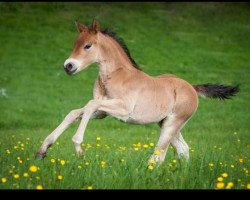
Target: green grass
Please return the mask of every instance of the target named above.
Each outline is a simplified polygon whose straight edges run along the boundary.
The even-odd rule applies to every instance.
[[[89,3],[0,3],[0,68],[1,72],[0,81],[0,189],[35,189],[37,185],[41,185],[46,189],[56,188],[65,189],[69,188],[84,189],[91,185],[95,189],[216,189],[217,180],[225,171],[228,175],[222,183],[234,182],[232,189],[245,189],[250,182],[249,173],[249,161],[250,139],[249,135],[250,47],[250,5],[245,3],[121,3]],[[73,42],[77,34],[74,24],[75,19],[88,25],[95,16],[99,20],[102,27],[108,27],[124,39],[133,57],[143,70],[150,75],[159,75],[165,73],[173,73],[193,84],[211,83],[240,84],[241,92],[231,100],[222,102],[200,98],[199,109],[183,130],[183,135],[191,149],[189,163],[176,159],[173,149],[169,149],[165,162],[161,167],[152,170],[147,169],[147,160],[153,152],[150,142],[156,144],[159,137],[159,128],[156,124],[144,125],[129,125],[118,121],[110,117],[102,120],[94,120],[89,123],[84,137],[85,157],[81,158],[76,157],[71,139],[77,128],[76,123],[64,133],[52,147],[43,161],[34,160],[34,155],[47,135],[55,128],[70,110],[84,106],[92,97],[93,85],[98,73],[97,65],[93,65],[83,72],[73,77],[67,76],[62,67],[65,60],[71,53]],[[37,172],[28,171],[32,164],[40,168]],[[134,148],[137,143],[141,144],[137,152]],[[66,160],[65,166],[61,164],[60,160]],[[144,148],[143,144],[148,144],[149,148]],[[23,173],[28,173],[29,177],[24,177]],[[64,176],[58,181],[58,175]],[[105,168],[100,164],[105,161]],[[13,178],[16,173],[20,178]],[[50,159],[56,159],[53,164]],[[101,140],[97,141],[98,136]]]

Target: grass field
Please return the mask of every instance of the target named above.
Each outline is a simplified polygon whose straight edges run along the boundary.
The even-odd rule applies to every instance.
[[[142,189],[250,189],[249,165],[250,161],[249,109],[250,95],[250,5],[246,3],[0,3],[0,69],[1,73],[0,80],[0,189]],[[34,160],[34,155],[47,135],[56,127],[70,110],[84,106],[92,97],[93,85],[98,73],[97,65],[93,65],[78,75],[69,77],[62,68],[64,62],[71,52],[73,42],[77,34],[74,23],[75,18],[88,25],[95,16],[100,22],[102,27],[108,27],[124,39],[133,57],[143,71],[151,75],[159,75],[165,73],[173,73],[193,84],[211,83],[240,84],[240,93],[231,100],[224,102],[200,98],[199,109],[182,131],[183,135],[190,147],[190,160],[188,164],[176,157],[171,147],[162,166],[151,170],[147,168],[147,162],[159,137],[159,128],[156,124],[144,125],[129,125],[108,117],[102,120],[94,120],[89,123],[84,138],[85,157],[80,158],[76,157],[71,139],[77,128],[77,123],[68,129],[49,150],[46,158],[41,161]]]

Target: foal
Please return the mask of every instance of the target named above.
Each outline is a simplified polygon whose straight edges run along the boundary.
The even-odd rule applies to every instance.
[[[169,144],[173,146],[178,155],[188,159],[189,157],[189,147],[182,137],[181,130],[185,124],[196,111],[198,104],[198,95],[212,98],[227,99],[236,94],[239,90],[238,86],[227,86],[215,84],[193,85],[171,74],[165,74],[157,77],[153,77],[140,70],[133,59],[131,58],[128,50],[124,44],[112,34],[106,31],[101,31],[99,24],[96,20],[93,20],[90,28],[80,23],[76,22],[77,29],[79,34],[74,44],[73,51],[68,59],[64,62],[64,68],[67,74],[71,75],[75,74],[88,67],[91,64],[96,62],[99,67],[99,75],[95,83],[93,92],[94,98],[87,103],[84,107],[72,111],[68,114],[60,125],[49,135],[46,138],[36,155],[37,160],[45,157],[47,150],[65,130],[71,124],[78,119],[80,119],[80,125],[72,139],[77,153],[80,156],[83,152],[81,145],[86,127],[90,118],[96,118],[100,119],[110,115],[118,119],[128,123],[138,124],[159,123],[161,130],[160,138],[155,148],[155,152],[151,157],[156,163],[161,164],[164,160]]]

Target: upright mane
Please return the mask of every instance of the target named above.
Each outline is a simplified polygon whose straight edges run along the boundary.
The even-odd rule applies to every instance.
[[[131,58],[130,52],[125,43],[123,39],[117,36],[115,32],[113,32],[108,29],[103,29],[105,30],[101,30],[102,33],[109,36],[115,40],[122,48],[128,57],[131,62],[133,66],[134,67],[138,69],[139,70],[141,70],[138,65],[132,57]]]

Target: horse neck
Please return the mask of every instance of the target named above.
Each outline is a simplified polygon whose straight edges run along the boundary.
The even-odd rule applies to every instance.
[[[104,33],[99,33],[98,38],[99,44],[99,48],[98,61],[97,63],[99,67],[99,74],[102,80],[105,81],[112,76],[112,73],[122,68],[127,70],[127,71],[132,73],[137,69],[133,67],[131,62],[127,55],[124,51],[122,47],[112,38],[109,36],[102,34]]]

